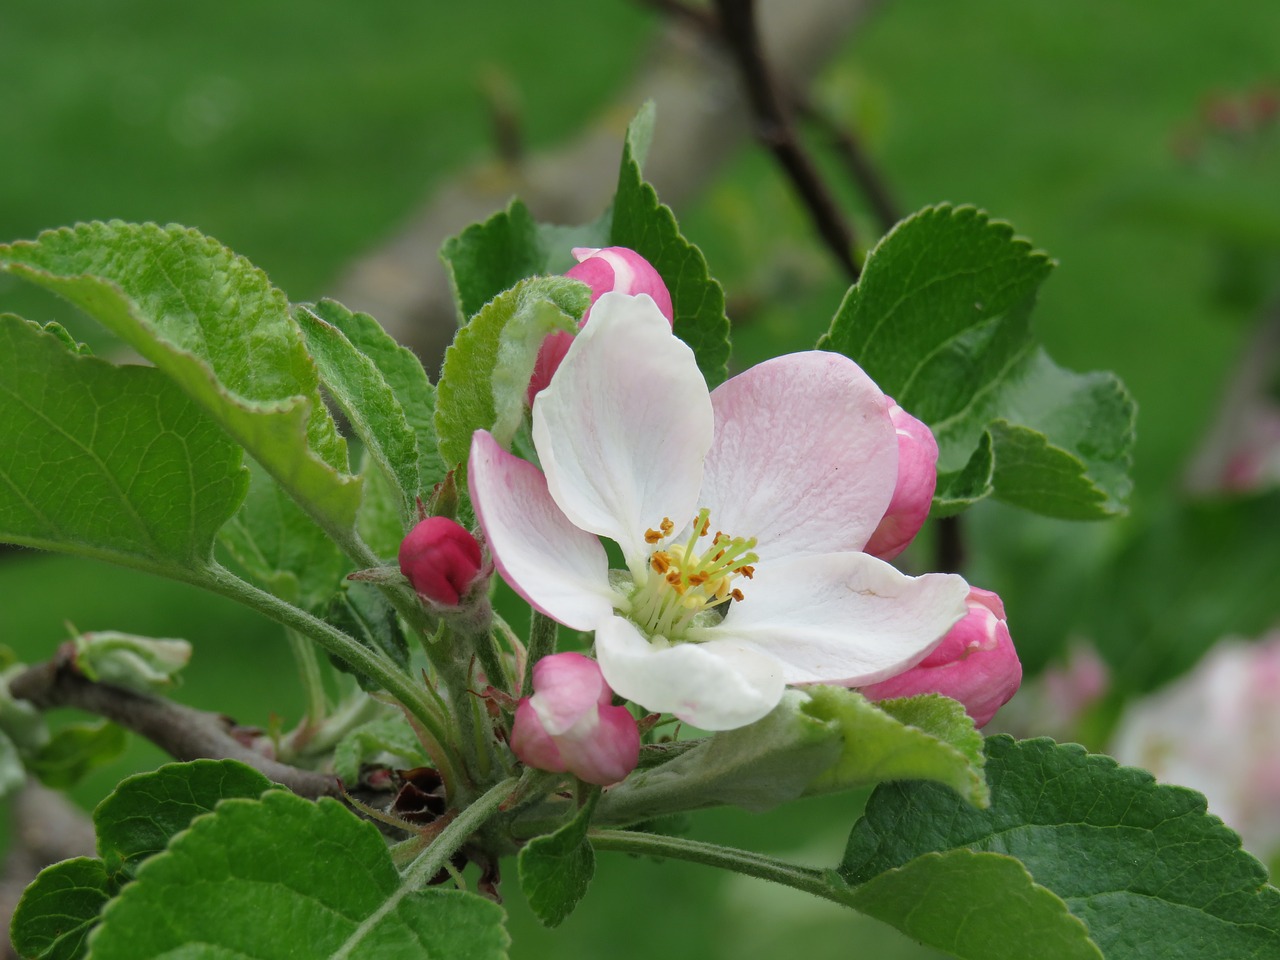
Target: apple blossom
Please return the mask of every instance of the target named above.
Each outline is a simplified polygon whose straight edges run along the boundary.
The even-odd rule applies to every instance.
[[[652,298],[669,323],[674,323],[674,312],[670,295],[661,277],[647,260],[634,251],[624,247],[573,248],[572,253],[579,263],[564,275],[585,282],[591,289],[591,306],[605,293],[612,291],[631,295],[646,294]],[[535,396],[548,385],[563,359],[573,339],[570,333],[558,331],[547,336],[541,345],[527,394],[527,401],[531,407]],[[580,327],[587,323],[591,315],[590,305],[581,322]]]
[[[635,719],[625,706],[612,706],[612,693],[595,661],[578,653],[559,653],[542,658],[533,666],[533,695],[519,700],[510,739],[511,749],[523,764],[553,772],[569,772],[586,782],[603,786],[621,781],[637,766],[641,739]]]
[[[773,358],[709,392],[690,348],[674,336],[651,297],[607,293],[594,306],[592,322],[576,336],[558,372],[533,409],[533,441],[542,469],[505,452],[485,430],[474,434],[468,472],[473,504],[500,574],[535,608],[570,628],[595,632],[595,651],[606,682],[622,696],[652,711],[667,712],[705,729],[730,729],[758,720],[777,705],[786,685],[827,682],[862,685],[893,676],[921,660],[966,612],[967,583],[955,575],[907,576],[862,550],[889,506],[898,476],[898,443],[885,396],[855,363],[835,353],[811,352]],[[610,571],[601,536],[618,543],[627,569]]]
[[[961,702],[978,727],[984,726],[1021,686],[1022,669],[1007,626],[1003,603],[994,592],[972,587],[967,601],[968,613],[947,634],[939,645],[914,667],[888,679],[862,688],[861,692],[873,701],[938,692]]]
[[[1161,780],[1193,788],[1206,796],[1209,810],[1241,834],[1244,847],[1257,856],[1268,859],[1280,855],[1280,757],[1276,750],[1276,733],[1280,728],[1280,630],[1256,642],[1220,641],[1191,672],[1161,690],[1131,704],[1124,713],[1114,735],[1111,752],[1121,763],[1145,766]]]
[[[892,499],[886,512],[865,548],[865,552],[884,560],[892,560],[908,547],[923,525],[931,506],[937,480],[936,465],[939,452],[936,440],[928,426],[905,411],[890,399],[890,414],[897,436],[899,454],[897,479]]]
[[[457,606],[476,579],[482,567],[482,551],[477,541],[467,530],[451,519],[436,516],[422,519],[402,541],[398,556],[401,571],[421,597],[447,607]]]

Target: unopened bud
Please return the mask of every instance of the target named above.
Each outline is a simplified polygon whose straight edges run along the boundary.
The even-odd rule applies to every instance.
[[[931,506],[937,479],[938,446],[930,428],[889,399],[891,420],[897,433],[899,457],[897,483],[885,515],[863,551],[884,560],[891,560],[908,547],[925,522]]]
[[[646,294],[651,297],[668,322],[674,324],[674,311],[669,291],[661,277],[651,264],[636,252],[624,247],[574,248],[572,253],[580,262],[564,275],[585,282],[591,289],[591,305],[607,292],[617,292],[632,295]],[[528,404],[532,405],[535,395],[549,384],[572,343],[572,335],[561,330],[547,336],[541,345],[527,394]],[[580,328],[589,321],[591,310],[589,306],[581,321]]]
[[[544,657],[533,666],[533,696],[519,700],[509,743],[518,760],[529,766],[553,772],[568,772],[586,782],[604,786],[623,780],[637,765],[641,738],[635,721],[627,707],[611,705],[612,693],[595,661],[578,653],[563,653]]]
[[[1020,687],[1022,669],[1007,626],[1002,602],[994,592],[972,587],[967,601],[968,612],[946,635],[939,645],[915,667],[888,679],[862,688],[861,692],[871,700],[882,700],[934,692],[961,701],[977,727],[984,726]]]
[[[482,553],[480,545],[468,531],[453,520],[443,517],[428,517],[418,523],[402,541],[398,555],[400,570],[421,597],[447,607],[457,606],[477,579],[482,567]]]

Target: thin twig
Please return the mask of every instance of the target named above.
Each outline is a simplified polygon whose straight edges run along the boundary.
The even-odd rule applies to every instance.
[[[177,760],[186,761],[204,758],[238,760],[262,773],[302,797],[341,796],[340,784],[333,775],[305,770],[275,761],[249,748],[233,735],[235,724],[230,718],[108,684],[92,681],[76,670],[69,655],[61,653],[51,660],[29,668],[9,683],[13,697],[26,700],[43,710],[70,706],[104,717],[146,738]]]
[[[785,105],[764,58],[756,26],[754,0],[715,0],[721,26],[721,37],[738,66],[753,116],[757,139],[773,153],[807,210],[817,232],[852,282],[857,280],[861,270],[853,257],[855,241],[851,226],[840,212],[835,199],[822,178],[815,163],[796,135]]]

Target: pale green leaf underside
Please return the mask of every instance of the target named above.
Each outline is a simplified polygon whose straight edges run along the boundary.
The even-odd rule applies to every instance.
[[[0,267],[60,294],[122,338],[188,393],[331,531],[350,531],[360,497],[360,481],[347,473],[346,445],[321,401],[316,372],[285,299],[262,272],[215,241],[187,228],[111,221],[46,232],[35,241],[0,246]]]
[[[158,370],[139,366],[117,367],[89,356],[67,352],[64,341],[13,315],[0,316],[0,539],[41,548],[84,554],[185,579],[209,561],[214,534],[237,507],[247,484],[239,450],[214,423]]]
[[[1267,884],[1264,867],[1240,849],[1238,836],[1205,811],[1204,798],[1188,789],[1158,785],[1146,771],[1118,767],[1111,758],[1087,755],[1079,746],[995,737],[986,741],[992,806],[981,811],[960,803],[953,794],[926,783],[892,784],[878,788],[850,839],[840,873],[850,884],[862,884],[930,853],[964,849],[1017,857],[1038,884],[1054,892],[1083,923],[1107,960],[1263,960],[1280,955],[1280,892]]]
[[[303,937],[307,960],[423,960],[502,960],[508,944],[500,906],[454,889],[406,890],[377,829],[327,798],[314,803],[281,791],[269,791],[259,800],[227,800],[172,841],[166,851],[149,859],[129,886],[106,909],[91,941],[90,960],[154,960],[161,957],[241,957],[253,960],[296,960]]]
[[[1107,373],[1077,374],[1058,368],[1036,345],[1027,326],[1038,288],[1053,267],[1048,257],[976,208],[942,206],[924,209],[896,226],[869,255],[861,281],[849,290],[820,346],[853,357],[890,396],[933,429],[940,446],[937,516],[953,513],[987,494],[1048,515],[1077,519],[1099,518],[1123,512],[1128,492],[1135,405],[1118,379]],[[981,448],[990,445],[990,464]]]

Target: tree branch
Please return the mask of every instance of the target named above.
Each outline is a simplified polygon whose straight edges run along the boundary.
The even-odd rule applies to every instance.
[[[855,241],[852,229],[820,174],[815,163],[796,135],[786,107],[763,54],[756,24],[754,0],[714,0],[721,26],[721,37],[737,64],[753,116],[756,137],[774,156],[790,180],[808,212],[816,230],[851,282],[858,280],[860,269],[853,256]]]
[[[151,741],[175,759],[183,761],[205,758],[238,760],[299,795],[313,800],[321,796],[341,797],[339,781],[330,774],[300,769],[263,756],[235,737],[236,723],[226,716],[189,707],[171,701],[88,679],[75,668],[68,651],[63,650],[51,660],[31,667],[9,682],[12,696],[29,701],[43,710],[70,706],[101,716]]]

